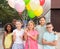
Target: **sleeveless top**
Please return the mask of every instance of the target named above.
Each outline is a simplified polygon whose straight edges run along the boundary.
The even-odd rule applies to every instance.
[[[5,48],[10,48],[10,47],[12,43],[12,33],[11,33],[6,36],[5,37],[5,41],[4,42]]]

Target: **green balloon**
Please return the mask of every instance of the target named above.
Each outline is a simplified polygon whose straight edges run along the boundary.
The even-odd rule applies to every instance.
[[[30,1],[31,0],[24,0],[25,4],[28,4]]]
[[[28,13],[29,18],[33,19],[35,16],[34,12],[31,10],[29,10]]]

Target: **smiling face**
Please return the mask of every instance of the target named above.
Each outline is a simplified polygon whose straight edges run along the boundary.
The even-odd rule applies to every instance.
[[[34,29],[34,25],[35,26],[33,21],[29,21],[28,26],[28,27],[30,30]]]
[[[53,30],[53,25],[51,24],[47,25],[46,26],[48,32],[54,31]]]
[[[12,22],[14,26],[15,25],[16,25],[17,20],[15,19],[14,18]]]
[[[45,18],[41,18],[39,21],[40,25],[44,25],[46,21]]]
[[[6,28],[8,32],[11,32],[11,26],[9,25],[7,25],[7,28]]]
[[[17,29],[20,29],[22,27],[22,23],[17,21],[16,24]]]

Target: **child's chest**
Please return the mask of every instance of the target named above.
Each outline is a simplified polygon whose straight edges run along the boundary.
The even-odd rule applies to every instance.
[[[30,32],[29,33],[29,34],[34,36],[36,34],[34,33],[36,32],[32,31]]]
[[[55,35],[51,34],[52,35],[46,35],[46,40],[49,41],[54,41],[55,39]]]
[[[22,36],[22,34],[23,36],[22,31],[17,31],[16,34],[16,36]]]

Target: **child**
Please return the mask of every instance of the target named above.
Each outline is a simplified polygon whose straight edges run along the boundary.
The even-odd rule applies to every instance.
[[[25,38],[26,42],[25,45],[25,49],[38,49],[38,45],[37,41],[38,33],[34,28],[35,25],[33,21],[32,20],[28,22],[28,25],[26,30],[25,31]]]
[[[13,28],[11,24],[9,23],[7,24],[6,24],[4,29],[5,29],[4,35],[3,38],[3,48],[6,49],[11,49],[12,45],[12,34]]]
[[[21,27],[22,27],[22,22],[21,21],[17,21],[16,24],[16,28],[17,29],[13,30],[13,43],[14,41],[12,48],[13,49],[24,49],[23,41],[23,37],[24,31]]]
[[[47,23],[46,26],[47,30],[46,34],[45,32],[43,38],[42,42],[44,45],[44,49],[55,49],[55,45],[56,47],[58,37],[57,36],[54,32],[53,29],[53,25],[51,23]]]
[[[40,17],[39,21],[39,25],[36,26],[36,30],[37,30],[39,34],[38,41],[38,47],[39,49],[43,49],[42,38],[45,31],[46,33],[46,19],[43,15],[42,17]]]

